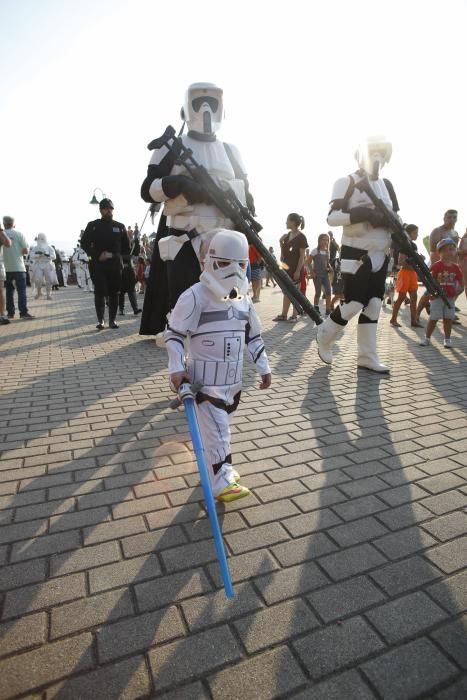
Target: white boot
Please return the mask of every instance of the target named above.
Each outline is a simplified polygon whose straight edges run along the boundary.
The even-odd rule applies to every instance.
[[[41,296],[41,288],[40,286],[36,286],[36,290],[35,299],[39,299]]]
[[[377,354],[376,346],[377,336],[377,329],[378,325],[375,321],[374,323],[359,323],[357,332],[358,344],[358,359],[357,361],[358,367],[368,369],[375,372],[382,373],[389,373],[390,369],[385,365],[381,363]]]
[[[345,326],[338,324],[329,317],[318,326],[317,339],[318,353],[321,360],[327,364],[332,364],[332,351],[334,343],[341,334]]]
[[[51,295],[52,287],[49,285],[47,285],[46,288],[46,296],[47,300],[51,300],[52,298],[52,293]]]

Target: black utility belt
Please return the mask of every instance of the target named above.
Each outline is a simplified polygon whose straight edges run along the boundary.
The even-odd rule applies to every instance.
[[[213,397],[200,391],[196,395],[196,403],[200,404],[207,401],[219,409],[224,410],[229,414],[233,413],[237,408],[239,404],[241,395],[241,390],[235,394],[233,404],[229,405],[224,401],[218,398]]]
[[[360,249],[345,245],[341,245],[340,258],[346,260],[364,260],[368,258],[368,250],[364,249]]]

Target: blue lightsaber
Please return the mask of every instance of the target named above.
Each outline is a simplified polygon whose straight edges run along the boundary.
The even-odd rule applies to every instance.
[[[170,404],[172,408],[183,404],[199,471],[204,497],[214,539],[215,546],[226,596],[231,599],[234,597],[234,592],[223,540],[208,472],[200,430],[196,413],[195,396],[200,387],[194,386],[184,382],[179,388],[178,394],[179,399]]]

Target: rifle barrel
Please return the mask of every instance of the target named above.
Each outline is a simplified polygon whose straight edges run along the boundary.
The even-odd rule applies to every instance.
[[[194,157],[191,149],[186,148],[178,137],[172,136],[166,142],[167,147],[176,149],[178,159],[190,173],[195,181],[202,185],[211,198],[213,202],[225,216],[231,220],[237,230],[245,234],[249,244],[253,245],[264,259],[269,270],[282,291],[290,300],[294,307],[299,313],[304,312],[318,325],[322,323],[322,319],[308,299],[300,291],[286,272],[282,270],[259,237],[257,232],[263,229],[260,224],[254,219],[246,208],[238,199],[232,189],[226,192],[217,185],[205,167],[199,164]]]
[[[367,177],[363,177],[354,185],[361,191],[365,192],[377,209],[382,212],[385,217],[388,228],[391,230],[393,238],[402,246],[402,250],[407,256],[408,263],[412,266],[432,296],[439,296],[447,307],[451,306],[449,299],[444,291],[437,281],[432,275],[430,270],[418,252],[416,244],[409,238],[404,226],[398,219],[394,213],[388,209],[384,202],[373,192]]]

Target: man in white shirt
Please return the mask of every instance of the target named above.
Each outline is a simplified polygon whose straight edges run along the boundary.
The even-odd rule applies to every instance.
[[[35,318],[28,311],[27,305],[26,286],[26,270],[23,258],[28,252],[28,247],[27,242],[23,234],[14,229],[15,222],[13,218],[9,216],[3,216],[3,223],[6,234],[11,241],[11,246],[3,249],[3,256],[6,275],[6,306],[9,319],[13,319],[15,315],[14,294],[15,286],[18,294],[18,305],[21,318],[27,320]]]
[[[5,308],[4,287],[4,283],[6,279],[6,274],[3,259],[3,247],[11,247],[11,241],[5,233],[3,228],[0,223],[0,325],[5,325],[10,323],[9,319],[5,317]]]

